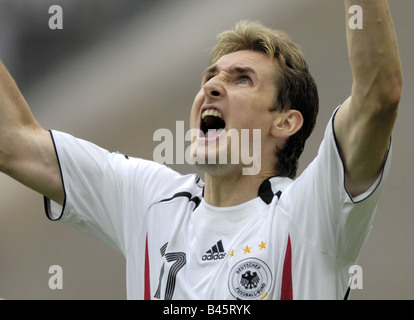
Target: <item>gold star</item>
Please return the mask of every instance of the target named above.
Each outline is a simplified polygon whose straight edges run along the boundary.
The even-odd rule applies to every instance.
[[[233,257],[234,255],[234,248],[230,253],[230,257]]]
[[[252,247],[248,247],[248,245],[245,246],[247,247],[243,249],[244,253],[244,254],[249,253],[251,253],[250,250]]]
[[[260,250],[265,249],[266,249],[266,246],[267,242],[263,242],[263,240],[260,245],[259,244]]]

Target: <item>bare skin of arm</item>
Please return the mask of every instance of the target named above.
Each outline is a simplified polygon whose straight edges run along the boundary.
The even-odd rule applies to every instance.
[[[41,127],[35,119],[28,105],[17,86],[4,65],[0,61],[0,171],[1,171],[34,190],[63,205],[64,197],[64,193],[59,166],[51,136],[49,132]]]
[[[352,5],[360,5],[363,11],[363,29],[355,29],[347,28],[347,41],[349,56],[353,77],[353,83],[351,95],[343,104],[338,111],[334,121],[335,132],[339,144],[341,155],[345,165],[345,182],[348,190],[352,196],[361,194],[369,188],[378,176],[382,168],[389,145],[393,128],[397,115],[402,87],[402,74],[395,32],[387,0],[367,0],[363,1],[351,0],[345,0],[346,13]]]

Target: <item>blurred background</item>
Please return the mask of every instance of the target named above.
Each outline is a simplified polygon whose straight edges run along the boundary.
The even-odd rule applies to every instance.
[[[326,125],[334,109],[349,96],[352,82],[345,39],[345,18],[343,1],[309,0],[208,0],[52,0],[0,0],[0,57],[15,79],[41,125],[46,128],[60,130],[93,142],[109,150],[149,159],[153,159],[153,151],[159,142],[152,141],[156,129],[167,128],[175,132],[175,121],[185,121],[187,128],[190,109],[195,95],[199,89],[202,71],[208,66],[210,49],[214,44],[217,33],[231,27],[240,19],[258,20],[269,26],[285,30],[303,49],[320,91],[321,109],[316,129],[309,141],[301,161],[301,172],[315,156]],[[0,173],[0,297],[7,299],[126,299],[125,264],[123,256],[94,239],[58,222],[50,222],[44,214],[42,197]],[[352,290],[351,299],[414,299],[414,219],[412,207],[414,174],[412,167],[414,152],[414,112],[411,104],[414,99],[414,43],[412,15],[414,11],[414,0],[389,0],[398,36],[405,80],[400,112],[393,136],[394,150],[392,167],[370,236],[362,251],[359,263],[363,270],[363,290]],[[47,284],[51,275],[48,271],[53,264],[63,268],[63,290],[51,290]],[[48,26],[51,5],[60,5],[63,10],[63,30],[51,30]],[[194,168],[184,165],[171,165],[182,173],[194,172]]]

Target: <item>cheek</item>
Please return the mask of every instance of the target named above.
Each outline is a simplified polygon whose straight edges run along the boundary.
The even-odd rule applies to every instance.
[[[231,109],[231,117],[234,121],[234,125],[241,129],[249,129],[256,128],[260,127],[259,123],[263,120],[260,119],[260,111],[256,105],[254,100],[250,101],[249,99],[242,99],[233,102],[234,108]]]
[[[199,112],[204,102],[205,97],[201,89],[200,91],[196,96],[193,103],[191,110],[190,117],[190,127],[193,128],[197,126],[198,126],[198,124]]]
[[[231,123],[233,126],[239,129],[248,129],[251,134],[253,129],[260,129],[263,140],[268,133],[269,133],[271,125],[273,119],[273,115],[268,110],[264,108],[260,108],[258,105],[250,108],[244,108],[243,112],[234,112],[233,115],[234,122]]]

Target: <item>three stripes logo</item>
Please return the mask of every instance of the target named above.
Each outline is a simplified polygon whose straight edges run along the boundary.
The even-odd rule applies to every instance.
[[[216,244],[211,247],[212,248],[208,250],[205,252],[207,253],[202,256],[202,260],[205,261],[211,261],[224,259],[224,258],[226,255],[222,242],[222,240],[219,240]]]

